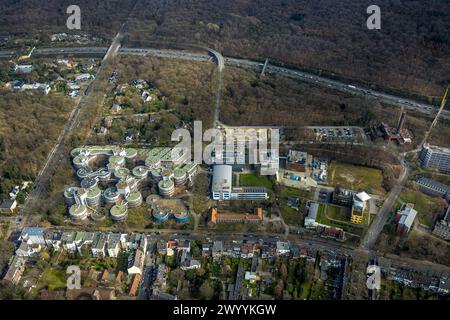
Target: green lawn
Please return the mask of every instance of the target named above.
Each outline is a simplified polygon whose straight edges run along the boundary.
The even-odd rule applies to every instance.
[[[2,241],[6,236],[7,231],[9,227],[9,224],[7,223],[1,225],[0,234],[0,241]]]
[[[148,206],[142,206],[131,208],[128,210],[128,214],[126,220],[126,224],[131,228],[145,228],[147,224],[149,224],[151,221],[147,207]]]
[[[328,205],[326,211],[328,217],[337,220],[343,221],[347,221],[350,219],[349,218],[345,213],[345,208],[339,206],[333,205]]]
[[[356,191],[363,190],[369,193],[383,195],[385,191],[382,186],[383,181],[382,170],[377,169],[341,163],[333,161],[330,166],[329,174],[330,180],[330,184],[334,186],[340,186],[344,188]]]
[[[289,225],[294,225],[301,226],[302,224],[302,214],[298,211],[292,208],[288,207],[284,207],[283,209],[282,207],[282,216],[285,223]]]
[[[443,212],[444,208],[443,201],[439,198],[431,197],[422,193],[423,192],[407,189],[403,189],[403,190],[400,196],[401,200],[407,203],[414,203],[414,209],[418,211],[418,219],[420,223],[432,227],[433,225],[433,218],[436,210]]]
[[[264,176],[258,176],[254,174],[240,174],[239,177],[239,182],[240,186],[258,186],[265,187],[271,190],[273,186],[273,182],[268,178]]]
[[[290,196],[294,196],[299,197],[300,195],[300,190],[294,188],[288,187],[283,187],[279,193],[276,195],[281,198],[286,198],[286,199]]]
[[[48,290],[54,290],[64,288],[66,288],[67,282],[66,283],[67,277],[67,276],[65,272],[61,270],[55,270],[51,268],[45,270],[40,281],[39,287],[42,288],[48,288]]]
[[[309,191],[303,190],[299,190],[294,188],[288,187],[282,187],[277,194],[278,202],[282,216],[286,224],[300,226],[303,224],[304,208],[305,199],[309,199]],[[300,197],[300,210],[298,211],[294,209],[287,206],[287,200],[289,196]]]
[[[317,222],[321,224],[333,227],[340,228],[347,232],[358,235],[362,235],[363,231],[363,226],[359,226],[351,224],[349,220],[343,216],[343,209],[340,207],[331,205],[319,204],[317,216]],[[329,220],[328,216],[339,221]]]

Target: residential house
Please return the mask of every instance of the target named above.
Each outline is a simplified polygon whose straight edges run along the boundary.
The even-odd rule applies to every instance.
[[[131,259],[132,263],[130,265],[128,269],[128,274],[138,274],[142,275],[144,267],[145,255],[144,251],[142,249],[138,248],[135,252],[133,258]]]
[[[254,253],[254,244],[252,243],[243,243],[240,248],[241,256],[241,258],[245,259],[252,258]]]
[[[44,234],[46,230],[45,228],[33,227],[25,227],[27,228],[23,228],[19,239],[30,245],[37,244],[45,246],[46,242],[44,236]]]
[[[223,242],[221,241],[214,241],[212,247],[212,255],[214,260],[218,259],[222,256],[223,252]]]
[[[277,255],[284,255],[289,254],[290,250],[290,245],[288,242],[278,241],[276,243],[276,251]]]
[[[76,232],[71,231],[69,232],[64,232],[62,233],[61,242],[63,246],[64,249],[71,252],[76,252],[77,248],[75,242]]]
[[[81,73],[83,74],[76,75],[75,78],[76,81],[85,81],[90,79],[94,76],[88,73]]]
[[[61,243],[62,233],[60,232],[56,232],[48,230],[49,231],[45,232],[44,236],[46,244],[48,247],[53,248],[54,251],[59,251],[61,247]]]
[[[156,272],[156,277],[153,285],[154,289],[162,289],[166,286],[167,282],[167,272],[168,272],[167,268],[168,267],[163,264],[159,264],[157,267]]]
[[[33,65],[19,65],[15,64],[13,70],[14,73],[17,74],[27,74],[31,73],[34,69]]]
[[[449,294],[450,292],[450,279],[442,277],[440,280],[439,285],[438,292],[444,294]]]
[[[77,231],[75,235],[74,242],[77,249],[84,243],[85,235],[86,237],[86,232],[82,231]]]
[[[182,241],[178,241],[177,251],[178,250],[183,250],[189,252],[190,252],[190,241],[188,240],[184,240]]]
[[[417,214],[417,211],[413,209],[414,205],[415,204],[404,204],[401,209],[397,213],[395,220],[397,223],[397,233],[401,234],[405,234],[409,232],[412,227],[412,226]]]
[[[3,279],[4,280],[10,282],[16,286],[19,282],[25,269],[25,264],[26,262],[24,258],[20,256],[15,255],[9,265],[8,270]]]
[[[158,254],[162,255],[166,255],[167,253],[167,246],[166,241],[162,240],[158,240],[156,246],[157,246],[157,250]]]
[[[173,257],[178,246],[178,244],[177,240],[168,240],[166,244],[166,255],[171,257],[172,255]]]
[[[20,245],[18,249],[16,251],[16,255],[18,256],[25,257],[29,257],[34,255],[42,250],[43,246],[43,245],[35,243],[36,244],[27,244],[27,243],[23,241]]]
[[[136,296],[137,294],[138,289],[141,281],[141,275],[136,273],[133,279],[132,283],[130,287],[129,294],[131,296]]]
[[[206,257],[205,258],[213,256],[212,255],[212,250],[213,244],[210,242],[206,242],[208,243],[202,243],[202,257]]]
[[[109,258],[110,257],[117,257],[119,253],[121,248],[121,244],[120,239],[121,239],[121,235],[117,233],[112,233],[108,235],[107,250]]]
[[[91,249],[92,253],[93,256],[102,258],[106,256],[106,251],[105,253],[107,238],[107,236],[103,234],[97,234],[96,238],[94,239],[93,244]]]

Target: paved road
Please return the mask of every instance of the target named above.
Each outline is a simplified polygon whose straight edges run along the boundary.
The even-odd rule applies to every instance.
[[[389,218],[390,213],[391,213],[400,194],[408,178],[410,171],[410,167],[406,162],[403,155],[402,155],[400,160],[402,165],[402,171],[400,176],[395,185],[388,195],[383,204],[382,208],[380,209],[361,243],[362,248],[370,250],[374,245],[379,235],[383,229]]]
[[[373,99],[408,109],[434,115],[438,112],[438,106],[431,105],[378,91],[319,76],[315,74],[293,69],[283,67],[275,66],[269,64],[266,69],[266,73],[279,74],[314,84],[323,86],[343,92],[368,98]],[[205,53],[185,51],[183,50],[169,50],[146,48],[120,48],[120,54],[146,55],[170,58],[176,58],[197,61],[208,61],[212,57]],[[105,54],[109,49],[105,47],[67,47],[65,48],[41,48],[35,50],[35,55],[53,55],[76,54]],[[223,57],[223,65],[227,64],[240,67],[260,70],[264,67],[264,62],[252,61],[252,60]],[[7,51],[0,51],[0,58],[11,58],[15,52]],[[450,119],[450,111],[442,110],[442,117]],[[219,67],[222,65],[222,59],[218,59]],[[211,48],[208,53],[212,53]]]
[[[65,148],[65,141],[71,136],[75,123],[77,123],[82,111],[86,106],[85,102],[91,91],[90,89],[93,83],[98,78],[95,78],[88,86],[81,97],[73,110],[56,143],[49,154],[44,165],[38,174],[34,184],[34,188],[31,193],[29,199],[21,208],[19,215],[26,217],[26,224],[36,224],[30,221],[28,220],[33,218],[31,214],[35,204],[47,188],[53,175],[64,156]],[[126,28],[124,24],[114,39],[96,74],[100,74],[105,64],[106,60],[112,59],[117,54],[120,47],[120,42],[123,38],[123,33]],[[35,215],[36,218],[41,215]]]

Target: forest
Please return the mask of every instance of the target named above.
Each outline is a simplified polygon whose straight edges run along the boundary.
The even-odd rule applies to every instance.
[[[18,94],[0,88],[0,178],[0,194],[5,196],[19,180],[31,180],[36,176],[46,159],[69,115],[72,103],[66,98],[51,95],[47,96],[40,94]]]
[[[134,3],[134,0],[79,0],[75,3],[81,8],[81,30],[68,30],[66,26],[66,21],[69,16],[66,12],[67,8],[75,2],[68,0],[2,0],[0,3],[0,36],[33,39],[48,42],[51,34],[64,32],[67,33],[87,33],[103,39],[111,39],[119,30],[121,25],[129,13]],[[11,46],[20,45],[23,41],[13,42],[7,44]]]
[[[219,1],[197,0],[176,0],[170,1],[148,0],[139,2],[129,28],[126,46],[149,46],[156,43],[165,44],[198,44],[215,48],[225,55],[264,60],[267,56],[272,63],[282,63],[338,78],[356,81],[366,85],[404,94],[419,96],[436,103],[450,79],[450,32],[450,2],[434,0],[427,1],[391,0],[376,1],[381,10],[381,30],[368,30],[366,24],[368,16],[366,9],[374,1],[332,0],[300,1],[296,0],[235,0]]]
[[[421,1],[397,0],[381,0],[376,3],[381,9],[381,30],[369,30],[366,25],[368,15],[366,11],[372,1],[332,0],[300,1],[296,0],[221,0],[217,1],[199,0],[80,0],[77,4],[81,7],[82,28],[78,33],[88,33],[103,39],[111,39],[128,16],[129,20],[124,46],[152,46],[196,44],[215,48],[225,55],[263,60],[268,57],[272,63],[289,65],[332,77],[418,98],[437,104],[450,78],[450,32],[450,2],[437,0]],[[68,0],[5,0],[0,3],[0,37],[13,37],[7,44],[19,46],[24,38],[47,42],[52,33],[62,32],[75,33],[66,29],[66,9],[72,3]]]

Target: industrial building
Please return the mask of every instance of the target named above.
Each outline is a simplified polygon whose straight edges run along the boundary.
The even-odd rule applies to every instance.
[[[212,187],[211,187],[213,201],[214,200],[264,200],[268,199],[268,193],[266,188],[262,187],[232,187],[232,167],[229,165],[215,165],[213,171]]]
[[[397,126],[394,128],[389,127],[387,124],[383,123],[381,124],[380,129],[383,135],[384,139],[390,142],[394,141],[398,143],[399,144],[411,143],[412,141],[412,137],[410,133],[404,126],[405,126],[406,116],[406,112],[402,111],[399,118]]]
[[[427,143],[425,143],[422,148],[420,155],[420,159],[422,167],[431,169],[439,171],[445,173],[450,173],[450,148],[439,147],[437,146],[433,146]]]

